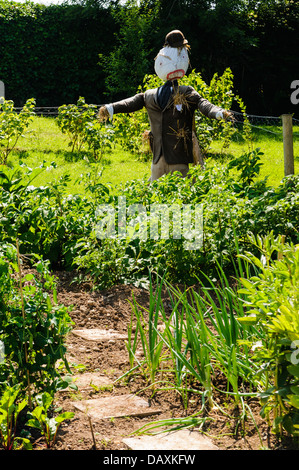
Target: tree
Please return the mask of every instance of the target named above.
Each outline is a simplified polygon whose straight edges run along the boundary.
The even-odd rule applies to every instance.
[[[157,4],[150,5],[144,0],[139,7],[135,0],[129,0],[125,5],[117,7],[114,11],[113,15],[120,28],[114,50],[109,55],[100,54],[100,64],[106,73],[106,86],[109,93],[113,95],[119,94],[120,95],[129,93],[134,94],[139,86],[142,82],[145,75],[153,71],[151,64],[154,60],[152,41],[157,27]]]

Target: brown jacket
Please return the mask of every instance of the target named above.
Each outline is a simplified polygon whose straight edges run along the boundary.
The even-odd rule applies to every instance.
[[[153,163],[157,163],[161,155],[163,155],[168,164],[189,163],[193,163],[192,126],[194,113],[197,109],[206,116],[210,118],[216,118],[216,113],[223,110],[219,107],[212,104],[197,93],[193,87],[189,86],[179,86],[180,100],[182,104],[181,110],[177,109],[175,99],[173,93],[170,97],[167,104],[164,109],[160,108],[157,102],[157,89],[151,89],[127,99],[114,103],[113,104],[114,113],[132,113],[145,107],[148,113],[151,129],[152,138],[151,145],[153,153]]]

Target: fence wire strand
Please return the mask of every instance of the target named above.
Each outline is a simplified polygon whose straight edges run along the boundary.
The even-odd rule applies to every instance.
[[[281,117],[275,116],[265,116],[250,114],[246,114],[246,118],[250,126],[255,129],[268,133],[282,137],[282,129],[280,132],[274,131],[265,127],[260,126],[277,127],[282,127],[282,121]],[[46,116],[57,117],[58,115],[59,106],[55,107],[35,107],[35,114],[38,116],[48,117]],[[234,122],[235,125],[240,125],[244,124],[244,115],[241,113],[233,110]],[[293,118],[293,124],[299,126],[299,119]],[[14,109],[18,112],[22,110],[21,106]],[[103,105],[94,105],[98,108]]]

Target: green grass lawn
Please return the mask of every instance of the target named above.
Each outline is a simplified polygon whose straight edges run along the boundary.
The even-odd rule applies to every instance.
[[[61,133],[54,118],[46,117],[35,117],[29,128],[30,133],[19,140],[16,150],[9,155],[8,164],[14,166],[22,161],[32,168],[36,167],[44,161],[48,164],[55,162],[56,168],[45,171],[33,181],[35,186],[45,185],[58,179],[67,172],[71,177],[66,190],[70,193],[83,193],[84,187],[77,182],[81,180],[81,175],[90,172],[92,167],[86,151],[79,154],[72,154],[68,145],[68,137]],[[211,145],[211,149],[208,155],[211,163],[219,161],[226,161],[234,156],[236,157],[253,149],[259,147],[264,154],[262,159],[261,178],[267,177],[271,185],[277,186],[284,175],[284,164],[282,134],[282,127],[267,128],[259,129],[253,129],[253,139],[249,144],[238,138],[238,132],[228,149],[223,149],[221,141],[214,141]],[[149,177],[151,162],[141,162],[137,157],[122,149],[120,145],[116,143],[112,152],[105,155],[99,165],[102,170],[101,182],[116,186],[129,180]],[[294,130],[295,175],[299,173],[299,125]]]
[[[260,179],[267,177],[270,185],[277,186],[284,176],[284,156],[283,147],[282,126],[260,126],[257,128],[252,128],[252,138],[251,142],[243,142],[243,139],[238,139],[238,132],[234,138],[235,142],[232,142],[228,149],[223,150],[221,142],[213,142],[211,146],[211,154],[222,154],[224,159],[238,156],[256,148],[260,148],[263,153],[262,161],[263,165],[260,172]],[[294,159],[295,174],[298,175],[299,171],[299,126],[293,126],[293,133]]]
[[[68,186],[69,193],[80,193],[84,191],[83,185],[79,183],[82,174],[90,172],[92,168],[91,163],[95,162],[91,159],[89,162],[88,153],[83,151],[79,154],[73,153],[70,150],[68,137],[61,132],[56,123],[55,118],[43,117],[35,117],[29,128],[29,133],[24,137],[19,140],[16,150],[9,155],[8,164],[15,165],[20,161],[22,161],[31,168],[36,167],[44,161],[49,165],[54,161],[57,167],[44,172],[34,180],[34,186],[45,185],[52,181],[57,180],[64,174],[69,173],[72,178]],[[140,178],[144,175],[150,175],[150,162],[146,163],[138,161],[135,156],[128,152],[122,150],[120,146],[116,144],[112,152],[104,156],[99,166],[103,169],[101,180],[104,183],[110,183],[114,185],[133,179]]]

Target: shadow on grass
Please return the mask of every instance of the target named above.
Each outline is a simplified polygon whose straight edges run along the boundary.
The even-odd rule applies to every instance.
[[[225,163],[230,161],[235,158],[235,155],[232,153],[227,153],[211,151],[205,153],[205,160],[211,158],[211,159],[221,163]]]
[[[40,150],[42,149],[32,149],[28,150],[16,149],[12,152],[20,159],[24,159],[28,158],[33,152],[40,153],[47,155],[54,154],[54,155],[63,157],[66,162],[77,162],[83,160],[93,163],[101,162],[103,165],[108,166],[112,164],[111,159],[104,157],[95,157],[93,153],[88,151],[73,151],[61,149],[56,150],[46,149]]]

